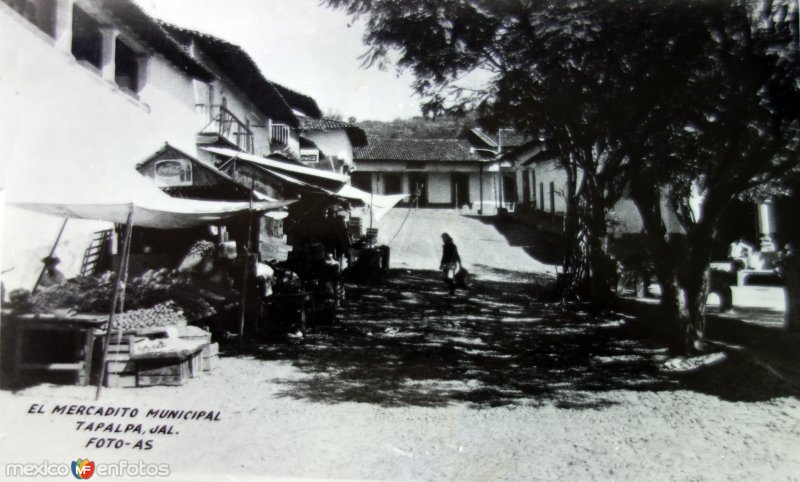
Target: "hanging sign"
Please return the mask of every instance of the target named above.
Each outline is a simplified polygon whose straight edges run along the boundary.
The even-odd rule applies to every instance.
[[[193,184],[192,179],[192,166],[190,161],[186,159],[164,159],[155,162],[155,172],[154,181],[157,186],[162,187],[191,186]]]

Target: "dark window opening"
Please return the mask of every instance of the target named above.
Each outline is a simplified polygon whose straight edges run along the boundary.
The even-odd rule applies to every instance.
[[[388,195],[391,194],[398,194],[402,193],[402,174],[385,174],[384,179],[384,193]]]
[[[512,175],[503,175],[503,195],[505,203],[514,203],[518,202],[517,196],[516,183],[516,178]]]
[[[428,201],[427,182],[428,184],[427,174],[417,173],[411,173],[409,176],[409,183],[411,198],[410,196],[409,201],[421,207],[424,207],[428,205]]]
[[[372,176],[370,172],[358,172],[358,171],[351,174],[351,182],[352,186],[363,191],[371,193],[372,191]]]
[[[52,37],[55,37],[56,0],[1,0],[4,2],[42,31]]]
[[[546,209],[545,208],[545,202],[544,183],[540,181],[539,186],[539,208],[542,210]]]
[[[77,60],[81,61],[85,61],[100,69],[102,65],[102,36],[99,23],[93,18],[76,5],[73,8],[73,20],[72,53]]]
[[[555,213],[555,187],[554,182],[550,182],[550,211],[551,213]]]
[[[465,205],[470,205],[469,186],[469,173],[451,173],[451,198],[455,207],[459,208]]]
[[[138,93],[141,87],[141,83],[139,77],[139,63],[136,52],[135,52],[123,42],[117,38],[115,48],[115,81],[119,87],[128,90],[133,93]]]
[[[523,182],[522,190],[523,194],[523,202],[526,206],[530,204],[530,177],[528,172],[524,171],[522,176]]]

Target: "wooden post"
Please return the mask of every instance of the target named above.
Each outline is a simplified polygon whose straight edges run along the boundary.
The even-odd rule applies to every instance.
[[[255,176],[251,181],[251,189],[249,207],[247,237],[244,248],[245,252],[243,268],[243,279],[241,289],[239,331],[239,341],[240,349],[244,348],[244,330],[246,310],[247,292],[247,284],[250,265],[250,253],[252,246],[253,202],[254,196],[254,190]]]
[[[52,257],[54,255],[68,221],[68,218],[65,218],[59,231],[55,241],[49,253],[48,257]],[[43,266],[31,292],[33,295],[37,291],[39,284],[40,284],[46,270],[47,266]]]
[[[483,163],[479,161],[479,191],[480,203],[478,211],[478,214],[481,215],[483,214]]]
[[[124,284],[127,274],[127,267],[129,259],[131,234],[134,214],[134,205],[131,203],[128,214],[123,241],[123,246],[121,262],[118,270],[112,297],[106,336],[104,342],[103,350],[101,358],[101,368],[96,391],[96,401],[100,397],[105,377],[109,343],[111,334],[114,326],[114,321],[117,305],[117,301],[120,296],[120,292],[124,293],[125,288]]]

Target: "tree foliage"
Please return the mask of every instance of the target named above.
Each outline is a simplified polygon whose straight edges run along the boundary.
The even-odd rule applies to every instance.
[[[396,53],[397,64],[416,74],[415,86],[429,112],[477,109],[488,125],[516,127],[543,140],[554,157],[560,160],[572,183],[567,196],[575,231],[585,231],[593,281],[603,277],[608,261],[603,250],[608,210],[625,194],[632,196],[640,211],[665,295],[663,301],[695,338],[701,337],[710,248],[722,210],[736,197],[778,181],[797,165],[799,117],[797,6],[793,0],[571,0],[547,2],[532,0],[327,0],[328,4],[367,21],[365,64],[385,63]],[[685,233],[686,244],[668,242],[667,204]],[[607,294],[607,287],[594,286],[593,295]],[[469,84],[477,78],[484,81],[478,86]]]

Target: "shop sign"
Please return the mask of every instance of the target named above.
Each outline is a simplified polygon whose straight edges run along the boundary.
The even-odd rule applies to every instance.
[[[319,162],[319,150],[301,150],[300,157],[302,162]]]
[[[193,184],[192,179],[192,166],[190,161],[186,159],[164,159],[155,162],[155,172],[154,181],[157,186],[162,187],[191,186]]]

